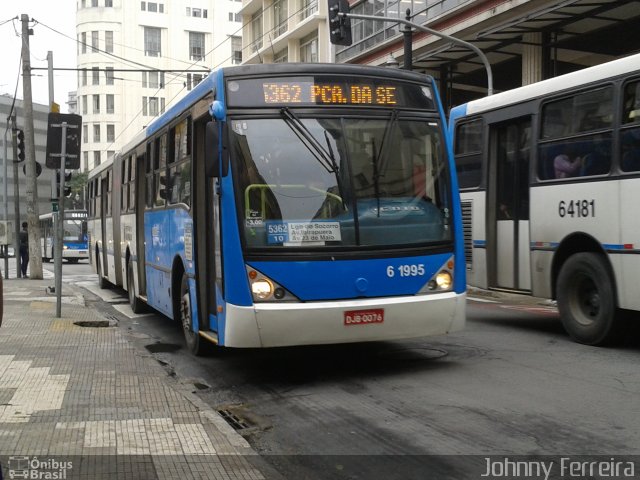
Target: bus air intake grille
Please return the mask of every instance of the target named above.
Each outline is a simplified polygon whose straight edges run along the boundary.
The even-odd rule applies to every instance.
[[[463,227],[464,241],[464,250],[467,270],[472,270],[473,260],[473,248],[472,225],[472,201],[462,201],[461,203]]]

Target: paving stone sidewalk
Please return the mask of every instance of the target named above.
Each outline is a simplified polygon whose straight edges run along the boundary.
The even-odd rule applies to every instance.
[[[67,284],[63,287],[62,318],[56,318],[56,297],[46,293],[51,280],[4,279],[4,316],[0,332],[0,463],[5,479],[12,478],[250,479],[263,480],[259,458],[244,439],[215,412],[197,397],[186,391],[153,359],[131,345],[119,330],[116,320],[85,305],[81,289]],[[96,325],[96,320],[106,327],[78,326],[84,324]]]

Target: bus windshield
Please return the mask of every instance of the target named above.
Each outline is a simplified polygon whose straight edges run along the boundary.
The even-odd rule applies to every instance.
[[[285,109],[279,118],[231,119],[231,149],[236,170],[240,211],[246,245],[249,249],[310,248],[350,249],[361,247],[402,248],[440,243],[453,240],[450,225],[450,195],[441,129],[436,120],[422,117],[405,117],[393,110],[386,110],[381,116],[308,118]]]
[[[64,230],[63,241],[68,242],[82,242],[87,240],[87,231],[86,220],[72,220],[66,219],[64,222]]]

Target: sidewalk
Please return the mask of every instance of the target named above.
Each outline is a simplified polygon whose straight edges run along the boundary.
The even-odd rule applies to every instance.
[[[47,294],[47,287],[53,284],[53,280],[16,279],[4,279],[4,317],[0,331],[0,462],[4,478],[167,479],[264,479],[259,466],[263,464],[247,442],[212,409],[172,378],[155,360],[129,343],[117,326],[117,319],[85,306],[83,291],[75,285],[63,284],[62,318],[55,318],[56,296]],[[92,326],[77,326],[84,323]]]

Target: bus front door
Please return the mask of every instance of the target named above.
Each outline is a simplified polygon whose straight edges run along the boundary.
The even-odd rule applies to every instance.
[[[490,187],[488,192],[487,215],[489,225],[488,232],[493,241],[488,242],[489,249],[489,284],[492,288],[527,291],[531,289],[530,272],[529,197],[529,176],[531,133],[531,118],[527,117],[505,123],[490,126]]]

